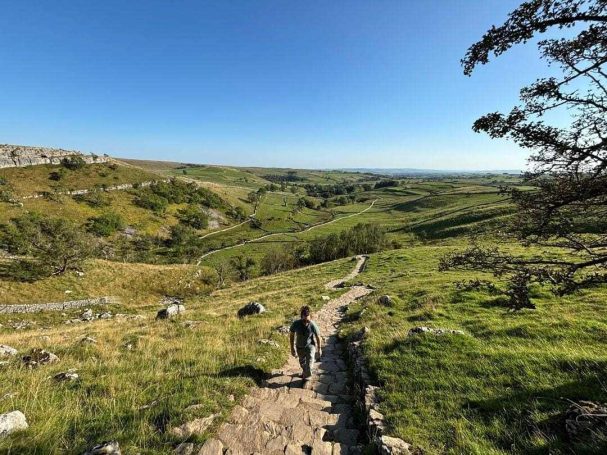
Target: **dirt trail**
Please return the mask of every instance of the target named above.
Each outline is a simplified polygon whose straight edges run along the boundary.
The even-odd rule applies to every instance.
[[[322,357],[315,365],[315,371],[311,381],[305,384],[299,376],[301,372],[297,359],[291,357],[281,370],[265,382],[265,386],[253,390],[233,411],[228,422],[221,425],[214,438],[207,440],[198,455],[241,455],[260,454],[267,455],[282,454],[299,455],[303,454],[326,455],[348,454],[350,448],[358,445],[361,432],[354,419],[353,403],[348,381],[348,372],[344,357],[345,347],[336,339],[337,328],[347,305],[359,298],[369,294],[372,290],[364,286],[353,286],[340,296],[327,302],[314,318],[320,329],[323,341]],[[360,273],[367,258],[359,255],[353,272],[343,279],[330,282],[326,286],[332,289]]]
[[[373,208],[378,199],[374,199],[370,205],[361,211],[325,222],[317,224],[296,232],[279,232],[271,233],[237,244],[214,250],[207,252],[200,257],[196,265],[200,265],[203,259],[211,255],[219,252],[244,246],[244,245],[266,239],[274,236],[285,235],[297,235],[324,226],[349,218],[363,214]],[[221,231],[217,231],[206,235],[208,236]],[[231,229],[239,225],[237,225],[225,230]]]

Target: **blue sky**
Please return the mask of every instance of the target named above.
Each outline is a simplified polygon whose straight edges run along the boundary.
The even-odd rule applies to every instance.
[[[237,165],[309,167],[407,167],[449,169],[508,169],[524,167],[527,154],[509,142],[492,140],[471,131],[471,123],[483,113],[508,109],[516,100],[519,88],[544,72],[533,45],[520,47],[479,70],[470,78],[463,76],[459,62],[467,48],[493,24],[499,24],[519,1],[503,0],[313,0],[304,2],[266,0],[168,1],[1,1],[0,31],[0,142],[62,147],[126,157]]]

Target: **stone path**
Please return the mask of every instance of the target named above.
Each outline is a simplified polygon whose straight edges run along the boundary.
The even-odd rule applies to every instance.
[[[344,311],[349,303],[372,292],[368,287],[354,286],[339,297],[329,301],[313,318],[320,327],[323,343],[322,358],[315,365],[315,371],[311,381],[304,383],[300,376],[301,370],[296,358],[291,357],[283,369],[267,380],[264,387],[253,390],[240,405],[235,406],[228,422],[221,425],[215,437],[207,441],[199,451],[198,455],[242,455],[261,454],[266,455],[281,454],[296,455],[307,454],[331,455],[360,453],[359,440],[359,427],[354,419],[352,397],[349,390],[347,366],[344,359],[345,348],[337,339],[336,332]],[[353,272],[345,278],[328,283],[327,287],[332,289],[359,274],[367,258],[359,256]]]

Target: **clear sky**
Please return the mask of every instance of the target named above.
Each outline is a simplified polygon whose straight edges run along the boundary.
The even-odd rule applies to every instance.
[[[198,0],[0,1],[0,143],[47,145],[126,157],[218,164],[324,168],[331,167],[406,167],[448,169],[516,169],[524,167],[527,154],[508,142],[494,141],[471,131],[471,123],[483,113],[510,108],[516,100],[519,87],[534,80],[544,69],[533,46],[522,46],[479,70],[470,78],[463,75],[459,62],[468,47],[493,24],[499,24],[519,2],[511,0],[283,0]]]

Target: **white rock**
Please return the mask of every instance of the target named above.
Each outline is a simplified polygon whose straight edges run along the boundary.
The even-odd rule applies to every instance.
[[[0,345],[0,357],[6,357],[13,356],[17,355],[18,351],[10,346],[6,345]]]
[[[13,411],[0,415],[0,437],[6,436],[14,432],[26,430],[28,428],[28,424],[25,415],[20,411]]]

